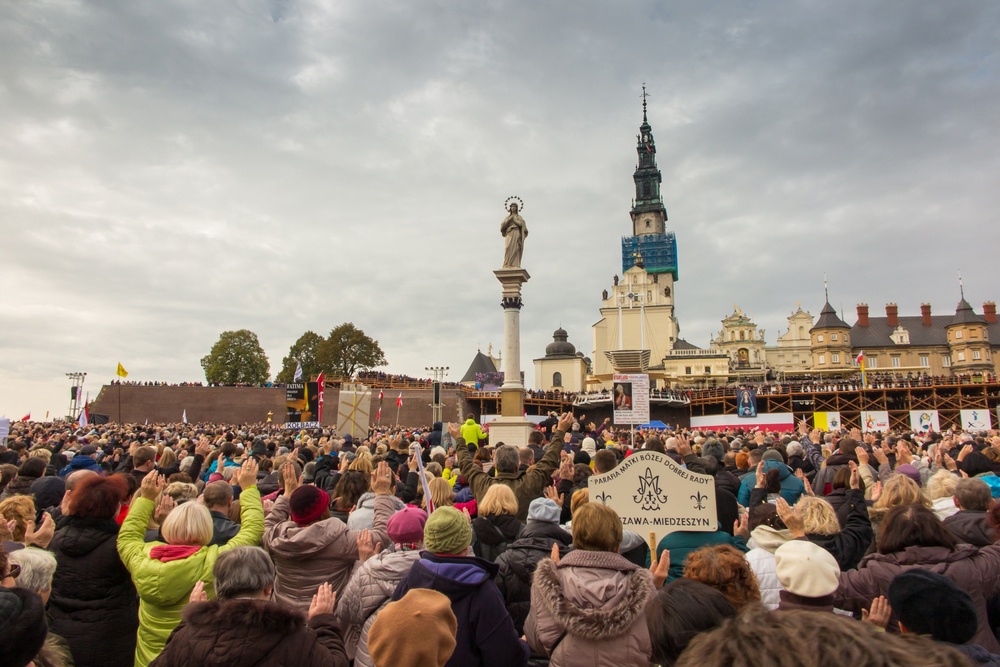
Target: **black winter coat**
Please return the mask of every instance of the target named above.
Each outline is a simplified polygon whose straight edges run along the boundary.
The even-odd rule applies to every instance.
[[[289,665],[308,667],[348,667],[348,662],[339,627],[333,614],[321,614],[307,621],[302,613],[272,602],[240,599],[221,602],[217,600],[189,605],[184,611],[183,620],[172,633],[162,653],[151,663],[150,667],[226,666],[283,667]]]
[[[505,551],[510,544],[519,538],[525,526],[514,516],[505,514],[480,516],[473,520],[472,525],[475,538],[473,544],[474,552],[477,557],[493,562]]]
[[[571,535],[554,524],[531,521],[521,533],[521,537],[509,545],[507,550],[496,560],[499,570],[494,580],[505,600],[509,612],[519,636],[524,634],[524,623],[530,611],[530,597],[532,576],[539,562],[544,559],[550,557],[553,544],[559,544],[561,557],[568,552],[572,539]]]
[[[51,620],[51,630],[65,639],[69,645],[76,667],[129,667],[134,664],[138,615],[138,598],[129,573],[120,560],[116,548],[119,526],[113,521],[67,516],[62,519],[49,547],[56,557],[57,563],[48,610]]]

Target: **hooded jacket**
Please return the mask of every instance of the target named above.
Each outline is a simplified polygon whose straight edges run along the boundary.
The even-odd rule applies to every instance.
[[[527,645],[519,639],[510,616],[506,610],[503,599],[493,580],[498,570],[496,565],[475,557],[441,556],[424,551],[408,573],[400,582],[393,594],[393,600],[400,600],[411,588],[426,588],[438,591],[449,598],[457,621],[456,647],[445,667],[522,667],[530,656]]]
[[[548,558],[537,565],[531,592],[531,610],[525,624],[525,636],[534,652],[549,656],[551,667],[570,667],[580,665],[599,667],[649,667],[652,648],[646,622],[645,609],[655,592],[650,572],[611,552],[573,551],[556,564]]]
[[[189,605],[184,611],[183,620],[174,631],[160,656],[151,664],[155,667],[187,667],[191,665],[206,667],[225,667],[236,665],[259,667],[281,667],[288,665],[307,667],[347,667],[348,663],[339,629],[333,614],[321,614],[307,621],[301,613],[267,601],[237,599],[223,602],[217,600]]]
[[[772,610],[776,609],[780,601],[779,592],[784,589],[776,575],[776,560],[774,554],[775,550],[786,542],[794,539],[790,531],[786,529],[779,530],[766,525],[759,525],[751,533],[751,543],[753,547],[745,556],[757,578],[760,590],[762,603],[767,609]]]
[[[138,598],[130,574],[120,560],[116,548],[119,527],[115,521],[71,516],[62,519],[49,547],[57,561],[48,608],[51,630],[68,642],[76,667],[130,667],[135,660],[136,634],[138,627]]]
[[[553,544],[559,544],[562,557],[567,554],[573,537],[557,525],[541,521],[529,520],[528,524],[522,532],[520,538],[510,544],[505,552],[497,559],[496,563],[499,569],[495,581],[504,599],[519,636],[524,634],[524,625],[531,607],[531,588],[532,576],[538,564],[543,560],[550,557]]]
[[[338,598],[336,612],[345,632],[345,644],[349,657],[353,656],[355,667],[374,667],[368,649],[368,634],[379,612],[390,600],[397,585],[420,558],[420,551],[400,551],[376,554],[356,569],[342,595]]]
[[[834,595],[835,607],[857,613],[868,607],[875,597],[887,595],[888,587],[893,578],[901,572],[915,568],[925,569],[947,577],[957,586],[971,596],[979,621],[976,633],[969,643],[979,645],[992,653],[1000,653],[1000,646],[990,627],[987,610],[987,600],[1000,593],[1000,545],[978,548],[962,543],[954,550],[939,546],[933,547],[913,546],[892,554],[873,554],[864,558],[856,570],[841,572],[838,589]],[[899,626],[894,614],[887,627],[891,629]]]
[[[472,521],[472,527],[476,538],[473,544],[475,555],[493,563],[505,551],[508,545],[518,539],[525,526],[513,516],[506,514],[480,515]]]
[[[99,474],[103,474],[103,468],[90,456],[77,454],[58,472],[58,476],[64,478],[74,472],[81,470],[90,470]]]
[[[468,444],[478,447],[480,441],[487,439],[487,435],[476,421],[470,418],[465,421],[461,428],[461,438]],[[462,449],[460,446],[455,449]],[[464,450],[468,451],[467,446]]]
[[[132,576],[139,598],[139,622],[135,658],[135,667],[145,667],[159,654],[170,634],[180,621],[192,589],[197,581],[203,581],[208,598],[214,597],[214,581],[212,569],[219,554],[236,547],[257,545],[263,532],[264,518],[259,492],[254,485],[241,493],[241,531],[224,546],[206,546],[183,558],[164,561],[151,557],[150,552],[163,542],[144,542],[145,529],[155,506],[154,501],[141,497],[135,500],[120,530],[117,543],[118,554]]]
[[[481,502],[490,486],[500,483],[510,487],[518,501],[519,508],[517,517],[522,523],[526,521],[531,501],[543,495],[545,488],[551,484],[551,475],[558,467],[565,434],[555,429],[551,442],[547,446],[544,455],[529,472],[496,472],[495,476],[488,475],[475,464],[471,455],[460,438],[457,448],[457,460],[461,472],[477,501]]]
[[[779,472],[780,484],[780,494],[790,505],[794,505],[804,492],[804,483],[792,474],[791,469],[781,461],[769,460],[764,460],[764,473],[776,468]],[[737,501],[744,506],[748,506],[750,501],[750,494],[756,483],[755,474],[747,474],[741,481]]]
[[[339,597],[346,586],[358,557],[357,546],[358,531],[350,530],[344,522],[332,517],[302,527],[290,520],[289,499],[283,495],[276,500],[265,522],[263,545],[273,558],[276,571],[273,599],[303,612],[308,611],[312,598],[321,583],[330,582]],[[395,499],[388,496],[377,496],[374,502],[374,520],[371,529],[374,539],[381,542],[384,548],[388,543],[387,523],[395,508]]]
[[[356,504],[355,510],[350,513],[346,522],[349,529],[358,531],[366,529],[371,529],[374,522],[375,494],[370,491],[361,495]],[[393,500],[395,505],[393,513],[404,508],[405,504],[400,500],[394,496],[387,496]]]
[[[943,521],[944,525],[962,542],[978,547],[984,547],[992,544],[997,541],[997,534],[987,525],[987,511],[961,510]]]

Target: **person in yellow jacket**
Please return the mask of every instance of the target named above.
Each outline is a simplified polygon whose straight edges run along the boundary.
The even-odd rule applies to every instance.
[[[260,494],[256,486],[258,464],[249,457],[241,467],[238,478],[242,492],[240,496],[241,530],[224,546],[207,546],[212,539],[213,527],[211,515],[204,504],[197,502],[185,503],[171,510],[161,526],[161,532],[167,542],[143,542],[146,527],[156,507],[155,499],[165,487],[164,477],[153,470],[145,476],[140,489],[141,497],[134,501],[121,527],[117,542],[117,549],[122,562],[130,573],[139,596],[139,625],[134,663],[136,667],[145,667],[159,655],[174,628],[180,623],[183,610],[196,583],[201,581],[210,600],[214,597],[213,567],[219,554],[240,546],[259,545],[264,529],[264,517]],[[163,493],[159,504],[164,510],[172,506],[172,500]]]
[[[472,413],[468,413],[466,422],[461,427],[461,436],[466,444],[470,444],[478,448],[479,441],[487,439],[487,435],[476,421]]]

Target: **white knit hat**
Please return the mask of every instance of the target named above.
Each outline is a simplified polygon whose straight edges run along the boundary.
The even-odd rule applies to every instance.
[[[833,594],[837,590],[839,583],[840,568],[835,558],[825,549],[807,540],[792,540],[782,545],[774,552],[777,578],[786,591],[802,597],[817,598]]]

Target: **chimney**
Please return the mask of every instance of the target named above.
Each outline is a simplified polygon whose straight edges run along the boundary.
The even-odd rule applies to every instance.
[[[867,304],[857,304],[857,310],[858,326],[863,327],[869,327],[869,308]]]
[[[886,311],[887,323],[890,327],[895,328],[899,326],[898,313],[898,304],[890,303],[886,305]]]
[[[932,326],[931,311],[931,305],[928,303],[922,303],[921,306],[921,310],[922,324],[925,326]]]
[[[996,303],[991,301],[983,303],[984,317],[987,323],[996,323],[997,321]]]

